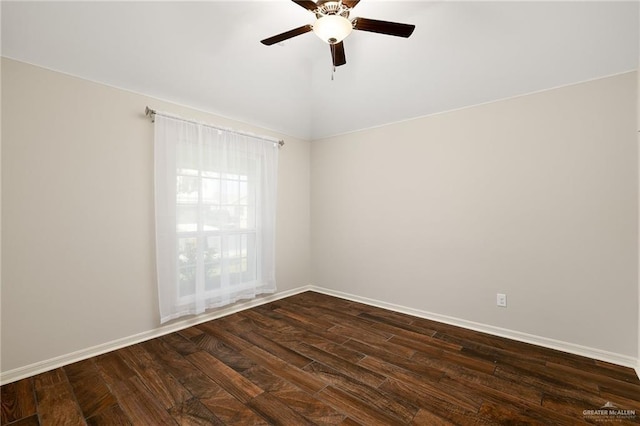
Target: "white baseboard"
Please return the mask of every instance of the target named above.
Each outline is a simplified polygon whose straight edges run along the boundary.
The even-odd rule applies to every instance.
[[[307,285],[229,306],[210,313],[168,324],[149,331],[126,337],[32,364],[4,372],[0,372],[0,386],[9,383],[66,365],[131,345],[162,336],[205,322],[226,316],[247,309],[258,306],[307,291],[313,291],[386,309],[477,331],[591,358],[633,368],[640,378],[640,360],[629,356],[610,352],[561,341],[502,328],[398,305],[312,285]]]
[[[633,357],[567,342],[498,327],[425,311],[402,306],[321,287],[310,286],[310,290],[329,295],[410,315],[448,324],[510,339],[595,359],[635,369],[636,373],[640,379],[640,360]]]
[[[0,386],[9,383],[63,366],[148,340],[168,334],[199,324],[219,318],[244,310],[310,290],[311,286],[308,285],[269,295],[264,295],[252,300],[238,303],[201,315],[178,321],[141,333],[119,339],[35,363],[4,372],[0,372]]]

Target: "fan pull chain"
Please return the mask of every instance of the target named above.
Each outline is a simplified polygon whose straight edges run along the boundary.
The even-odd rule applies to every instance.
[[[331,81],[334,81],[334,76],[336,68],[335,63],[335,44],[330,44],[331,54],[332,60],[332,64]]]

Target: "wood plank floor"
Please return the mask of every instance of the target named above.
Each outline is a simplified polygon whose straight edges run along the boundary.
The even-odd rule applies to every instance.
[[[526,424],[567,425],[602,423],[628,424],[640,421],[640,382],[632,369],[509,340],[311,292],[307,292],[255,308],[2,386],[1,391],[1,425],[100,425],[276,425],[389,425],[393,424],[440,425]],[[616,413],[607,419],[603,413],[584,412],[602,408],[608,401],[621,410],[636,410]]]

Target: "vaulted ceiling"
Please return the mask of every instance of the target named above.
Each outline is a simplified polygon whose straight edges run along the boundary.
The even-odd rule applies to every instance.
[[[306,139],[316,139],[624,72],[639,68],[639,1],[571,1],[567,2],[519,1],[389,1],[361,0],[351,15],[414,24],[417,28],[409,40],[356,30],[345,41],[347,64],[337,68],[333,80],[329,47],[311,32],[270,47],[258,43],[264,38],[314,21],[314,15],[288,0],[264,1],[154,2],[56,2],[2,2],[2,56],[174,102]]]

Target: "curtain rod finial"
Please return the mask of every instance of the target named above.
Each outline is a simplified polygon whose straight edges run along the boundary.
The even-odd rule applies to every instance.
[[[147,106],[145,106],[145,116],[150,117],[152,122],[155,122],[155,117],[156,111],[152,109],[151,109]]]

